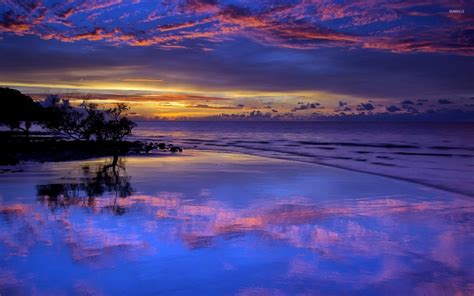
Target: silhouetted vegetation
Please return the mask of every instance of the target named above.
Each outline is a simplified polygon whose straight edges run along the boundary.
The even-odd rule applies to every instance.
[[[41,121],[42,115],[42,106],[33,101],[31,97],[27,96],[16,90],[8,88],[0,88],[0,98],[2,98],[2,105],[0,109],[0,125],[4,125],[12,131],[15,130],[20,130],[24,132],[27,139],[28,139],[30,129],[33,123]]]
[[[136,125],[125,116],[125,112],[129,110],[129,107],[122,103],[118,103],[115,107],[103,109],[99,109],[97,104],[84,102],[77,108],[70,105],[69,101],[60,99],[58,96],[50,95],[45,101],[45,107],[43,107],[43,118],[39,124],[54,134],[68,137],[77,140],[84,140],[88,141],[92,140],[101,141],[121,141],[126,136],[131,134],[132,130]]]
[[[153,150],[159,149],[163,151],[177,152],[182,151],[181,147],[159,143],[147,143],[139,141],[123,141],[131,133],[136,124],[126,116],[129,106],[119,103],[111,107],[101,108],[96,104],[84,102],[78,106],[71,105],[69,101],[61,98],[56,95],[50,95],[45,100],[38,102],[16,90],[8,88],[0,88],[0,99],[3,104],[0,114],[0,125],[6,126],[11,132],[0,132],[0,139],[2,144],[0,148],[0,164],[15,164],[23,160],[38,161],[57,161],[75,159],[81,159],[99,156],[114,156],[114,166],[119,156],[129,153],[147,153]],[[44,131],[31,133],[30,129],[34,125],[41,127]]]

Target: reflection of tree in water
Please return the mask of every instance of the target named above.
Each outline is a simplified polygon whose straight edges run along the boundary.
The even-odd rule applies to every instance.
[[[47,204],[50,209],[54,212],[59,208],[66,208],[72,205],[95,207],[97,202],[96,198],[106,195],[113,195],[113,201],[111,205],[104,208],[111,210],[113,214],[122,215],[127,211],[117,203],[118,198],[125,198],[133,194],[133,189],[130,183],[130,178],[126,174],[126,170],[122,160],[118,160],[108,164],[102,164],[96,167],[86,166],[82,167],[82,176],[78,180],[67,183],[56,183],[41,185],[37,185],[37,194],[40,202]]]

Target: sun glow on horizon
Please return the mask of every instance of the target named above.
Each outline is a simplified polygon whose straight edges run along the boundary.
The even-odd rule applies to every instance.
[[[235,115],[243,115],[258,111],[262,114],[271,114],[276,115],[288,113],[295,108],[295,101],[301,101],[308,105],[317,100],[321,105],[318,111],[324,114],[329,113],[332,108],[323,107],[334,103],[343,95],[319,91],[280,91],[236,90],[231,89],[223,90],[205,90],[193,87],[183,87],[164,85],[159,87],[143,86],[134,82],[142,79],[115,83],[109,82],[91,82],[80,85],[63,83],[35,83],[12,81],[1,81],[0,85],[11,87],[16,87],[29,94],[34,94],[35,100],[41,100],[49,94],[57,94],[71,101],[76,106],[84,100],[106,106],[117,103],[127,103],[131,108],[131,113],[138,117],[149,118],[165,118],[169,119],[190,118],[204,118],[210,116],[216,116],[224,114]]]

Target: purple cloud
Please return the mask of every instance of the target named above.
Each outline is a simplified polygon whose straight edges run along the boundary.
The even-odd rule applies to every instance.
[[[363,48],[395,52],[442,52],[463,55],[473,55],[474,46],[471,40],[472,14],[455,15],[448,13],[450,9],[463,8],[461,4],[442,1],[424,2],[363,1],[359,0],[348,2],[307,1],[299,0],[288,3],[274,1],[272,5],[248,2],[229,4],[223,1],[205,0],[182,0],[165,2],[158,5],[151,2],[137,1],[83,1],[69,0],[64,2],[40,1],[24,6],[21,1],[7,1],[0,13],[0,33],[12,33],[18,35],[34,35],[47,40],[54,39],[66,42],[73,42],[82,40],[101,41],[117,45],[148,46],[157,46],[165,48],[188,47],[196,40],[204,40],[218,42],[243,37],[262,44],[280,47],[302,49],[328,47]],[[424,26],[427,19],[437,22],[443,22],[443,26]],[[435,13],[431,11],[446,11],[446,13]]]

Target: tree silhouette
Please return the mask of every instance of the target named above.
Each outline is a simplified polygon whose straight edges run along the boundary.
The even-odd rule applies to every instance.
[[[64,100],[56,96],[49,96],[45,101],[45,105],[42,126],[55,134],[62,135],[77,140],[84,140],[89,141],[94,139],[97,141],[108,141],[117,142],[122,141],[124,137],[131,134],[132,130],[136,125],[125,116],[125,112],[129,110],[128,106],[121,103],[112,108],[103,109],[99,109],[97,104],[83,102],[80,106],[76,107],[71,106],[68,100]]]
[[[16,129],[24,131],[27,138],[28,138],[30,129],[33,123],[41,120],[41,106],[32,100],[32,98],[23,94],[18,90],[7,88],[0,88],[0,99],[2,105],[0,109],[0,124],[8,127],[12,131]]]
[[[122,103],[118,103],[114,108],[110,108],[105,110],[105,115],[106,119],[104,123],[104,127],[102,129],[98,128],[99,132],[102,131],[101,137],[106,140],[111,141],[122,141],[124,137],[131,134],[132,130],[136,125],[136,124],[124,116],[125,112],[129,110],[128,106]]]

